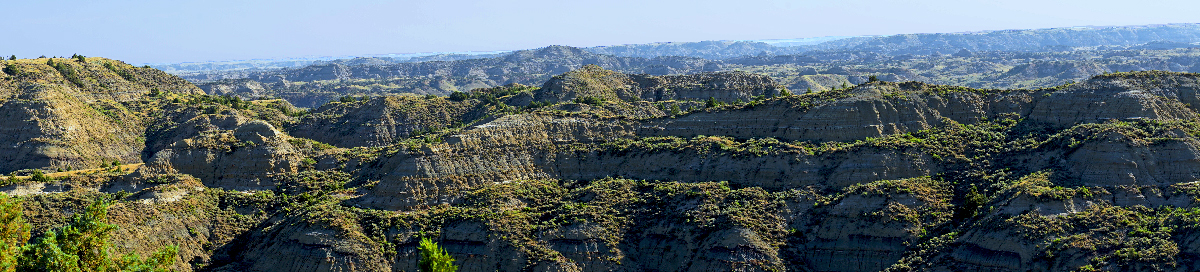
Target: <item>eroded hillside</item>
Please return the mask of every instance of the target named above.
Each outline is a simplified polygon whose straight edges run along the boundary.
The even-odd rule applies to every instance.
[[[345,97],[307,113],[279,100],[244,100],[161,90],[112,103],[143,105],[129,115],[138,117],[132,159],[147,163],[131,174],[112,170],[54,181],[8,180],[3,192],[24,197],[24,210],[36,230],[61,225],[66,214],[97,198],[117,199],[111,210],[121,250],[146,254],[165,244],[181,247],[174,268],[184,271],[415,271],[420,237],[436,238],[464,271],[1189,271],[1200,269],[1197,221],[1200,170],[1199,75],[1167,72],[1110,73],[1072,84],[1040,89],[981,89],[910,82],[871,81],[849,88],[795,95],[769,77],[742,73],[711,73],[677,76],[629,75],[591,66],[554,76],[539,87],[511,85],[457,93],[453,96]],[[14,97],[41,92],[44,88],[9,88]],[[63,80],[56,89],[87,89]],[[34,80],[10,77],[9,84],[33,84]],[[22,104],[30,111],[46,110],[45,104]],[[55,164],[29,166],[49,171]]]

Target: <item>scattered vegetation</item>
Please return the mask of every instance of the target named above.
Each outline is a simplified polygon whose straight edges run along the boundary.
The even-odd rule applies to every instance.
[[[38,238],[30,242],[29,235],[30,226],[23,218],[20,200],[11,198],[4,194],[0,194],[0,250],[0,270],[9,271],[171,271],[179,248],[172,246],[167,246],[144,258],[133,253],[115,255],[110,236],[117,226],[106,222],[110,202],[106,200],[96,200],[84,210],[77,213],[70,219],[67,225],[47,231]]]

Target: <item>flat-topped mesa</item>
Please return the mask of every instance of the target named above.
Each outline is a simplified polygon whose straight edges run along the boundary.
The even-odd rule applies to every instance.
[[[545,83],[539,91],[535,93],[534,99],[539,101],[560,102],[570,101],[577,98],[593,97],[605,99],[661,101],[672,100],[703,100],[711,98],[726,102],[753,100],[756,96],[774,96],[779,94],[785,89],[768,76],[737,72],[719,72],[674,76],[655,76],[643,74],[626,74],[604,69],[596,65],[586,65],[581,68],[552,78]]]

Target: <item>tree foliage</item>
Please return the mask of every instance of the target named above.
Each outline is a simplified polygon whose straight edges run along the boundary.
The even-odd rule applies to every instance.
[[[578,97],[573,100],[574,103],[586,104],[596,106],[601,106],[605,104],[605,100],[603,98],[592,96],[584,96],[582,97]]]
[[[422,237],[419,247],[421,258],[419,264],[420,271],[425,272],[452,272],[457,271],[458,268],[453,264],[454,258],[449,255],[445,250],[440,247],[437,243],[426,237]]]
[[[24,219],[20,201],[0,192],[0,272],[23,271],[107,272],[112,271],[170,271],[179,249],[174,245],[162,248],[145,259],[133,253],[113,257],[113,246],[110,240],[112,232],[117,229],[116,225],[107,223],[107,212],[110,202],[106,200],[95,201],[84,210],[75,214],[67,225],[47,231],[36,241],[30,241],[29,225]]]
[[[459,91],[455,91],[450,94],[449,99],[453,101],[463,101],[470,98],[470,95],[464,92]]]
[[[18,258],[21,254],[22,246],[26,244],[30,235],[30,225],[25,222],[20,208],[21,204],[19,200],[7,196],[7,194],[0,193],[0,272],[10,272],[15,271],[18,264]]]

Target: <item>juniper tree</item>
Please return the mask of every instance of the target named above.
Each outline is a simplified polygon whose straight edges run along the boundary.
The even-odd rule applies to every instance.
[[[421,257],[418,265],[421,272],[454,272],[458,269],[453,263],[455,260],[443,249],[436,243],[427,237],[423,237],[419,244],[419,249]]]

